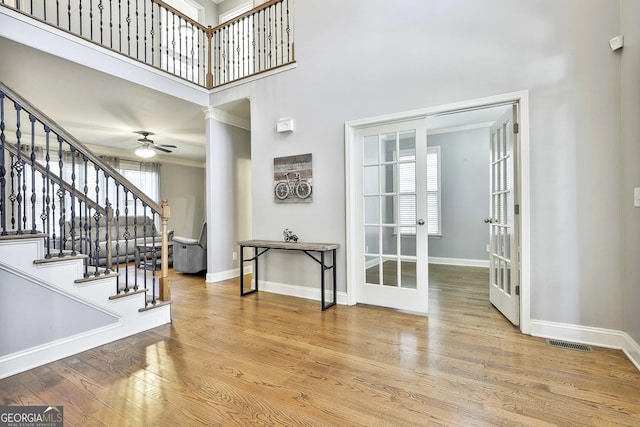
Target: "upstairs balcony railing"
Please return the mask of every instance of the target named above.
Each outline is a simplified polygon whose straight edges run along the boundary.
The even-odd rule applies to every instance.
[[[256,74],[271,70],[294,62],[293,17],[289,0],[271,0],[236,18],[216,27],[206,27],[159,0],[0,0],[0,5],[14,9],[21,13],[163,71],[207,88],[212,88]]]
[[[87,280],[107,275],[116,275],[114,297],[140,292],[147,293],[144,309],[169,299],[168,263],[169,259],[169,232],[167,228],[169,208],[166,202],[156,203],[101,158],[94,154],[41,111],[0,81],[0,238],[33,235],[44,239],[44,261],[77,256],[84,258],[84,276]]]

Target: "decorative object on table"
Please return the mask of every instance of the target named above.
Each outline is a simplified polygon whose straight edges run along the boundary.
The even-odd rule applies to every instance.
[[[297,242],[298,240],[298,236],[295,234],[294,234],[292,230],[286,229],[283,232],[285,242]]]
[[[278,203],[296,203],[305,202],[307,203],[312,201],[312,153],[292,156],[274,158],[274,189],[275,201]]]

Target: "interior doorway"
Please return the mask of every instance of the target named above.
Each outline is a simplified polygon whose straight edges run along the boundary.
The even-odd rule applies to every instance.
[[[488,107],[506,107],[517,104],[518,151],[514,170],[518,175],[514,182],[517,187],[519,216],[517,226],[519,230],[519,238],[516,257],[520,262],[515,275],[519,284],[519,296],[518,303],[520,330],[525,333],[529,333],[530,310],[529,247],[530,243],[529,188],[528,164],[529,160],[528,121],[528,92],[518,92],[435,107],[350,122],[346,124],[347,228],[347,291],[349,304],[355,304],[362,301],[358,294],[361,290],[359,284],[364,280],[361,261],[364,256],[364,219],[363,195],[360,191],[362,175],[360,171],[362,167],[358,134],[361,129],[390,122],[424,118],[445,118],[449,120],[473,113],[486,113],[490,111]],[[486,127],[495,121],[494,117],[486,120]],[[485,206],[491,205],[488,199]]]

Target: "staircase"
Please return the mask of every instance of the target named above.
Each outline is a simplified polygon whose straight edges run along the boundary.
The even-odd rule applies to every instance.
[[[169,208],[166,202],[156,203],[101,158],[97,156],[41,111],[0,81],[0,324],[0,379],[5,377],[170,322],[170,281],[168,277],[169,235],[167,228]]]
[[[0,379],[86,350],[103,344],[129,336],[170,322],[170,303],[162,302],[144,309],[146,289],[117,295],[113,292],[118,275],[114,273],[85,278],[83,261],[87,256],[81,255],[44,259],[44,235],[2,236],[0,243],[0,296],[3,325],[0,331]]]

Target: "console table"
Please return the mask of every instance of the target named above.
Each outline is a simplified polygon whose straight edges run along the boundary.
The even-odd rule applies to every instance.
[[[264,240],[247,240],[238,242],[240,249],[240,295],[244,296],[258,291],[259,257],[271,249],[284,250],[290,250],[302,252],[321,265],[321,307],[323,311],[336,304],[336,250],[340,244],[330,243],[321,243],[291,242]],[[244,269],[243,265],[245,261],[253,261],[254,264],[253,273],[255,288],[246,292],[244,290]],[[325,270],[332,270],[333,282],[333,301],[325,303]],[[254,256],[248,259],[244,259],[244,247],[254,248]],[[325,254],[332,251],[332,265],[328,266],[325,261]]]

